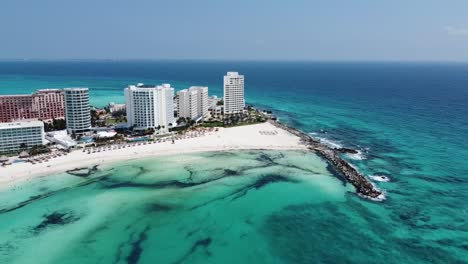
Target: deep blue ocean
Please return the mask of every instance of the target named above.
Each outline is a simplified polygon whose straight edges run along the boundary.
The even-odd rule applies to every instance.
[[[194,85],[208,86],[210,95],[222,96],[223,75],[228,71],[237,71],[245,75],[246,103],[274,111],[281,121],[335,144],[360,149],[363,154],[361,158],[349,160],[367,175],[388,175],[392,181],[375,183],[387,192],[387,200],[381,203],[365,201],[350,193],[341,203],[323,203],[284,209],[286,213],[272,217],[272,229],[264,235],[281,234],[285,239],[270,239],[269,247],[279,258],[291,263],[468,263],[468,64],[431,63],[323,62],[259,62],[225,61],[72,61],[50,62],[17,61],[13,62],[0,62],[0,94],[29,93],[41,88],[89,87],[91,91],[91,104],[104,107],[109,101],[124,102],[123,89],[131,83],[169,83],[178,90]],[[293,254],[281,251],[287,241],[288,246],[301,249]]]

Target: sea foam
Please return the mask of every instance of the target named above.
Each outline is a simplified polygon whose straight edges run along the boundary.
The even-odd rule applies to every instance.
[[[389,182],[390,180],[390,178],[386,176],[382,175],[372,175],[368,177],[375,181],[382,182]]]
[[[309,133],[315,138],[319,140],[320,142],[330,147],[331,148],[336,149],[344,147],[339,143],[326,138],[315,136],[314,133]]]
[[[349,153],[345,154],[351,159],[356,160],[364,160],[368,158],[361,152],[363,151],[357,150],[358,153]]]

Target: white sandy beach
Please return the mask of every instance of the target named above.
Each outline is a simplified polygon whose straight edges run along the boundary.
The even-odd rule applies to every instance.
[[[203,136],[178,140],[174,144],[170,141],[160,143],[143,145],[88,154],[88,153],[81,150],[76,150],[65,156],[51,159],[47,162],[34,164],[28,163],[18,163],[5,167],[0,167],[0,189],[2,189],[36,177],[47,176],[67,171],[75,168],[90,167],[95,165],[110,164],[120,161],[139,159],[167,155],[217,151],[240,150],[306,150],[305,145],[300,144],[300,139],[296,136],[284,130],[278,128],[267,122],[266,123],[229,128],[220,128],[219,131],[207,133]],[[275,131],[278,133],[261,133],[264,131],[271,132]]]

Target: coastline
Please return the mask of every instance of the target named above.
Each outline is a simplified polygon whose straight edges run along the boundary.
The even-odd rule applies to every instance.
[[[300,138],[303,143],[307,146],[309,150],[315,152],[322,157],[343,175],[349,183],[351,183],[356,189],[357,194],[362,197],[374,201],[382,201],[386,199],[385,193],[378,188],[367,177],[363,175],[351,164],[339,156],[342,153],[355,153],[356,151],[352,149],[342,148],[332,148],[300,130],[278,122],[270,121],[271,124],[292,134]]]
[[[87,154],[81,150],[75,150],[65,156],[52,159],[48,162],[35,164],[27,163],[19,163],[0,168],[0,190],[5,189],[35,178],[49,176],[80,168],[98,166],[120,162],[161,156],[205,152],[240,150],[303,150],[308,151],[308,147],[298,137],[283,129],[281,129],[268,122],[259,124],[227,128],[219,128],[219,131],[215,131],[207,133],[203,136],[176,140],[174,145],[171,141],[152,144],[141,145],[125,148]]]
[[[302,131],[276,121],[269,121],[264,123],[244,126],[225,128],[219,128],[218,131],[213,131],[199,137],[191,137],[177,140],[174,144],[170,141],[152,144],[143,144],[126,148],[98,152],[89,154],[80,150],[73,151],[67,155],[42,163],[34,164],[26,163],[14,164],[8,167],[0,168],[0,190],[8,188],[37,177],[43,177],[80,169],[112,164],[122,161],[128,161],[161,156],[207,152],[242,150],[297,150],[312,151],[318,154],[342,174],[350,184],[356,188],[356,193],[361,197],[375,201],[385,201],[385,193],[378,189],[368,178],[363,175],[352,165],[340,157],[340,153],[346,153],[354,151],[350,149],[335,149],[330,147]]]

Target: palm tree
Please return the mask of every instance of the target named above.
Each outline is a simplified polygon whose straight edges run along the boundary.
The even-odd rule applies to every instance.
[[[20,144],[20,148],[21,150],[25,150],[27,148],[27,144],[23,142],[23,143]]]

